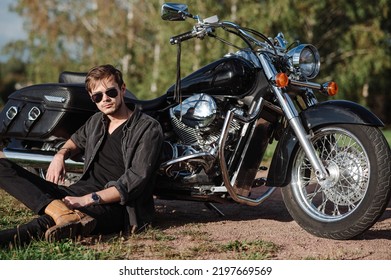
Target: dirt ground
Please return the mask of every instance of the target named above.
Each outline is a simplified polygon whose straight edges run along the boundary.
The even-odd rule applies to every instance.
[[[279,249],[273,259],[282,260],[324,259],[363,260],[391,260],[391,202],[388,206],[384,214],[374,226],[357,239],[344,241],[324,239],[312,235],[303,230],[291,217],[286,209],[281,196],[280,190],[277,189],[269,199],[259,206],[253,207],[235,204],[214,204],[226,215],[222,218],[217,212],[210,210],[203,202],[195,202],[156,200],[158,226],[168,233],[180,231],[193,226],[207,235],[211,239],[221,243],[238,240],[260,240],[272,242],[277,245]],[[208,251],[207,259],[214,259],[220,257]],[[188,242],[185,240],[177,240],[179,247],[181,242]]]
[[[201,202],[156,200],[157,215],[156,216],[157,226],[168,234],[185,230],[189,231],[192,227],[208,236],[209,239],[219,243],[226,243],[237,240],[244,241],[262,240],[271,242],[278,246],[278,250],[273,258],[279,260],[325,259],[364,260],[391,260],[391,200],[383,215],[376,224],[357,239],[341,241],[321,238],[312,235],[303,230],[290,216],[282,200],[280,190],[277,189],[268,200],[256,207],[234,204],[214,204],[224,215],[223,217]],[[210,251],[204,259],[217,259],[222,256]],[[190,242],[185,237],[184,240],[175,240],[177,244]],[[1,150],[0,157],[3,157]]]

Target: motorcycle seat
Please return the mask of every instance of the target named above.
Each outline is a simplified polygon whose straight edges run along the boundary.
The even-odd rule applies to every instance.
[[[59,83],[77,83],[84,84],[87,73],[82,72],[78,72],[62,71],[64,72],[60,73],[59,79]]]
[[[162,95],[162,96],[149,100],[137,100],[139,99],[125,97],[125,101],[126,103],[130,103],[136,106],[142,111],[148,112],[149,111],[158,111],[167,107],[167,99],[166,95]]]

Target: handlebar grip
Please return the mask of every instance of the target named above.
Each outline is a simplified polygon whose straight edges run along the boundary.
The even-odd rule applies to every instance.
[[[170,40],[170,42],[172,45],[177,44],[184,41],[188,40],[196,36],[196,33],[193,31],[189,31],[184,33],[183,33],[179,35],[171,37]]]

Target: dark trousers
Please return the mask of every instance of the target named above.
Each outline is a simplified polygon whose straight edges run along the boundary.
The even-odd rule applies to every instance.
[[[0,244],[5,245],[11,242],[16,242],[22,244],[28,243],[33,239],[42,239],[47,229],[55,224],[52,218],[44,213],[46,206],[55,199],[61,199],[67,196],[82,196],[103,189],[85,181],[80,181],[68,187],[55,184],[47,181],[16,164],[6,159],[0,158],[0,187],[25,205],[39,216],[26,224],[10,229],[0,231]],[[127,219],[127,213],[126,208],[118,203],[111,204],[95,205],[79,209],[81,211],[93,217],[97,220],[97,226],[92,234],[107,234],[124,230]]]

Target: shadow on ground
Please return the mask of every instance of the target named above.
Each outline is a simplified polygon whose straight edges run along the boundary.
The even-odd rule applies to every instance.
[[[203,202],[168,200],[164,200],[156,199],[156,221],[155,226],[163,230],[172,227],[182,226],[187,224],[219,222],[224,221],[253,221],[261,224],[263,220],[271,220],[284,224],[293,220],[286,208],[281,196],[281,192],[277,189],[271,196],[271,197],[262,204],[254,207],[235,203],[217,204],[212,204],[225,215],[223,216]],[[391,239],[391,200],[386,210],[375,225],[357,238],[357,240],[380,239]]]

